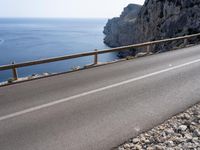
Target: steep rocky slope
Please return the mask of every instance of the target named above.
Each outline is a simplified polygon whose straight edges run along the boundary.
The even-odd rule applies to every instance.
[[[104,40],[105,43],[111,47],[115,47],[128,44],[133,43],[134,35],[132,34],[134,31],[134,27],[135,21],[141,8],[141,5],[131,4],[125,8],[120,17],[118,17],[108,20],[108,22],[104,29],[104,33],[106,36]]]
[[[104,32],[106,36],[104,42],[108,45],[112,47],[120,46],[148,41],[179,36],[197,33],[200,32],[200,0],[146,0],[144,4],[141,8],[139,6],[137,9],[129,6],[125,8],[127,17],[133,11],[137,12],[133,16],[126,19],[122,17],[109,20],[105,28]],[[165,51],[182,44],[182,40],[178,42],[167,43],[164,45],[158,45],[151,50],[153,51]],[[190,44],[199,41],[200,41],[199,37],[194,39],[190,40]]]

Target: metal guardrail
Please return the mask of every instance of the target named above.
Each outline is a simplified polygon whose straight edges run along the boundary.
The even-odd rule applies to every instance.
[[[200,36],[200,33],[196,34],[195,34],[179,37],[166,39],[154,41],[137,44],[125,46],[114,48],[101,50],[97,50],[97,49],[93,52],[80,53],[76,54],[63,56],[59,57],[56,57],[45,59],[20,63],[16,63],[15,65],[14,61],[12,64],[0,66],[0,71],[9,70],[11,69],[13,73],[13,79],[16,80],[18,79],[17,68],[25,67],[30,66],[37,65],[54,62],[66,60],[71,59],[88,56],[94,56],[94,65],[98,64],[98,54],[102,54],[119,51],[127,50],[133,48],[147,47],[147,53],[151,52],[150,51],[150,46],[153,45],[162,43],[167,42],[175,41],[180,40],[184,40],[184,45],[186,45],[188,39]]]

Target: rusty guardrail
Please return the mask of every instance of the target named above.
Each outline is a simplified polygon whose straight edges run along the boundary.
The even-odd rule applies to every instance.
[[[9,70],[11,69],[13,73],[13,79],[16,80],[18,79],[17,68],[25,67],[30,66],[37,65],[54,62],[60,61],[77,58],[82,57],[90,56],[94,56],[94,65],[98,64],[98,54],[102,54],[119,51],[127,50],[133,48],[138,48],[147,46],[147,52],[150,52],[150,46],[152,45],[168,42],[179,40],[184,40],[184,45],[186,45],[188,39],[191,38],[195,37],[200,36],[200,33],[196,34],[194,34],[185,36],[172,38],[160,40],[148,42],[137,44],[125,46],[115,48],[100,50],[95,49],[95,51],[93,52],[78,53],[78,54],[69,55],[58,57],[56,57],[44,59],[33,61],[26,62],[20,63],[16,63],[12,62],[12,64],[0,66],[0,71]]]

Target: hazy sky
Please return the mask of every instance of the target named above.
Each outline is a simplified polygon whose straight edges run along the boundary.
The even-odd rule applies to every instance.
[[[0,0],[0,17],[51,17],[56,18],[54,17],[71,18],[104,18],[110,18],[115,16],[119,16],[124,7],[131,3],[143,4],[145,0]]]

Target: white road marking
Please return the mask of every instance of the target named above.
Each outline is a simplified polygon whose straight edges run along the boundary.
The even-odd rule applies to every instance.
[[[174,70],[188,66],[193,64],[198,63],[200,62],[200,59],[196,59],[198,60],[191,61],[180,65],[175,66],[162,70],[158,71],[148,74],[138,77],[134,78],[124,81],[114,84],[97,89],[86,92],[73,96],[63,99],[62,99],[52,102],[38,106],[30,108],[17,112],[13,113],[3,116],[0,117],[0,121],[6,120],[12,118],[23,115],[24,114],[32,112],[45,108],[49,107],[62,103],[75,99],[92,94],[106,90],[123,85],[140,80],[151,77],[157,75]]]

